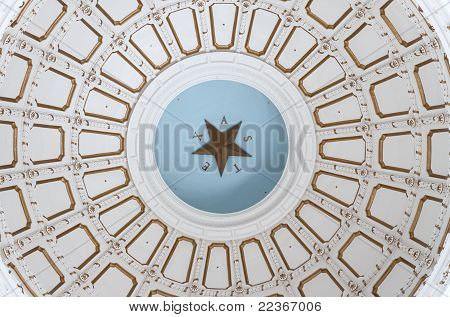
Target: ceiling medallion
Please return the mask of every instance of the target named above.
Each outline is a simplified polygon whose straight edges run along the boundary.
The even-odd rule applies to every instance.
[[[284,172],[288,156],[288,140],[287,129],[281,114],[271,100],[255,88],[237,81],[225,80],[212,80],[196,84],[180,93],[167,105],[157,125],[155,137],[155,153],[158,170],[170,190],[185,203],[202,211],[219,214],[228,214],[244,211],[267,197],[277,185]],[[140,165],[154,167],[142,160],[153,153],[141,155]]]
[[[303,99],[291,82],[287,80],[273,80],[280,74],[274,68],[252,57],[228,52],[218,52],[189,57],[159,74],[160,80],[166,83],[161,87],[158,82],[150,83],[134,108],[127,137],[128,159],[132,178],[138,185],[139,192],[150,205],[159,205],[154,210],[164,221],[189,234],[210,239],[215,239],[226,236],[247,237],[276,222],[288,212],[288,205],[295,207],[295,196],[286,195],[286,188],[295,189],[297,196],[304,192],[313,170],[315,141],[311,114],[305,106]],[[229,147],[218,165],[215,158],[220,142],[212,143],[226,134],[235,141],[228,144],[227,137],[221,141]],[[265,70],[262,72],[248,65],[257,65]],[[188,69],[180,72],[182,65],[189,65]],[[206,155],[197,155],[196,150]],[[284,207],[279,206],[284,201]]]

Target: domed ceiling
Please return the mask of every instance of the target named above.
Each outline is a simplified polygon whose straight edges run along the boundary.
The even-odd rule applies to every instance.
[[[448,257],[445,240],[450,231],[448,207],[448,126],[449,62],[437,34],[412,0],[334,0],[262,1],[208,0],[174,1],[132,0],[27,0],[10,2],[15,15],[4,29],[0,51],[0,250],[5,272],[26,296],[410,296],[421,290],[441,257]],[[254,167],[271,160],[271,152],[289,155],[272,174]],[[271,122],[286,139],[254,133]],[[161,126],[175,127],[174,120],[185,125],[189,134],[178,137]],[[179,171],[174,164],[185,159],[196,162],[189,171]],[[180,150],[176,154],[165,151],[168,147]]]

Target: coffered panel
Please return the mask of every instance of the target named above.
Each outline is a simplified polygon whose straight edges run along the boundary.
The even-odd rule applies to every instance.
[[[217,4],[214,4],[209,7],[210,12],[211,34],[214,47],[218,49],[229,49],[234,46],[235,42],[236,32],[238,24],[239,7],[234,4],[221,3]]]
[[[29,209],[24,197],[23,190],[18,186],[12,186],[10,187],[0,188],[0,201],[2,202],[2,206],[5,218],[8,224],[9,231],[13,236],[21,233],[31,228],[31,224],[32,220],[29,211]]]
[[[31,72],[33,64],[31,59],[20,54],[15,53],[11,58],[8,65],[6,75],[0,88],[0,101],[10,102],[13,103],[17,103],[23,98],[25,91]]]
[[[198,52],[201,48],[201,42],[199,28],[198,24],[197,17],[195,10],[189,8],[173,12],[168,16],[167,20],[171,30],[178,45],[180,50],[183,54],[188,55]]]
[[[383,79],[373,83],[370,87],[370,91],[371,99],[376,115],[381,118],[388,118],[408,114],[412,103],[407,84],[398,74],[393,74]]]
[[[293,270],[299,267],[311,258],[311,252],[294,231],[287,225],[282,224],[272,230],[271,237],[287,268]]]
[[[440,109],[445,108],[446,104],[445,97],[440,89],[441,83],[439,79],[436,67],[436,60],[430,59],[426,61],[416,65],[414,69],[414,75],[417,83],[422,105],[428,110]]]
[[[48,164],[50,163],[61,162],[65,156],[66,152],[65,147],[65,140],[66,136],[65,131],[62,127],[58,126],[43,124],[34,124],[30,131],[29,138],[30,145],[29,146],[29,153],[31,162],[35,165]],[[41,144],[45,142],[46,146],[44,148]]]
[[[406,282],[414,274],[415,266],[403,258],[399,257],[392,262],[387,268],[373,287],[372,292],[374,296],[395,296],[401,291],[399,287],[393,286],[398,284],[399,281]]]
[[[392,32],[399,43],[404,46],[408,47],[416,43],[421,40],[421,36],[418,31],[405,12],[398,1],[388,0],[381,8],[381,15],[386,24]]]
[[[30,37],[39,42],[46,40],[63,17],[66,13],[68,7],[66,3],[61,0],[48,0],[45,1],[35,17],[34,17],[24,33],[26,35]]]
[[[338,258],[349,270],[353,274],[357,277],[362,277],[375,270],[376,266],[383,258],[383,245],[366,234],[360,231],[359,232],[353,233],[340,249],[338,253]],[[364,257],[360,256],[364,253]]]
[[[409,231],[409,235],[411,239],[424,247],[429,247],[429,242],[433,236],[436,229],[436,225],[442,213],[443,203],[442,199],[436,197],[425,195],[419,200],[411,226]]]
[[[341,297],[343,294],[344,288],[340,285],[335,277],[326,269],[319,269],[305,279],[301,281],[298,287],[299,292],[303,296],[315,297],[316,296],[337,297]]]
[[[158,220],[151,220],[126,246],[127,253],[135,259],[140,263],[144,265],[148,265],[155,255],[158,250],[162,244],[168,233],[167,226]]]
[[[192,239],[184,237],[178,237],[171,249],[170,253],[162,268],[161,272],[164,276],[173,281],[180,283],[185,283],[189,281],[191,273],[194,260],[195,254],[197,247],[197,243]]]
[[[290,73],[294,71],[318,46],[317,39],[308,32],[304,28],[296,26],[292,29],[275,59],[275,63],[278,68],[280,68],[283,72]],[[300,42],[303,45],[299,45]]]
[[[315,174],[312,182],[312,186],[314,190],[323,195],[347,207],[351,206],[355,200],[360,186],[358,180],[354,178],[342,175],[330,173],[328,172],[320,171]]]
[[[102,44],[103,38],[97,30],[85,20],[80,20],[73,23],[65,35],[59,46],[59,52],[65,56],[81,64],[84,64],[88,62]],[[74,47],[73,43],[77,43],[76,48]]]
[[[23,254],[24,260],[29,270],[38,278],[43,289],[50,295],[54,294],[65,282],[65,277],[58,267],[54,260],[49,254],[46,249],[41,247],[37,247]]]
[[[123,137],[121,134],[102,131],[88,130],[82,130],[79,135],[78,145],[79,147],[79,153],[82,158],[95,158],[107,156],[113,156],[122,154],[125,148],[125,142]]]
[[[407,205],[407,195],[406,190],[388,185],[378,184],[373,188],[367,204],[366,211],[367,217],[381,224],[390,229],[392,229],[400,224],[404,215]]]
[[[117,237],[121,233],[129,226],[138,218],[144,213],[145,207],[142,201],[138,197],[132,196],[105,210],[100,212],[99,217],[101,222],[110,235]]]
[[[296,216],[299,220],[320,242],[324,243],[329,241],[334,235],[340,227],[340,219],[335,216],[328,211],[314,203],[308,200],[302,202],[299,206],[296,211]]]
[[[88,227],[82,224],[79,224],[61,233],[56,236],[59,252],[63,257],[68,266],[81,270],[84,267],[100,253],[100,245],[91,231]]]
[[[142,55],[153,68],[157,69],[161,69],[169,64],[172,58],[166,46],[166,45],[163,41],[159,32],[154,25],[145,25],[137,31],[131,36],[130,42]]]
[[[226,289],[232,286],[232,275],[231,266],[230,249],[228,245],[221,243],[213,243],[207,247],[208,249],[206,258],[205,271],[203,279],[203,285],[208,288],[213,289]]]
[[[36,102],[38,107],[47,108],[47,109],[63,111],[67,110],[70,106],[76,89],[76,79],[56,69],[50,68],[42,75],[41,81],[36,91]],[[57,95],[51,94],[55,89],[61,92]]]
[[[348,94],[334,100],[321,104],[315,108],[314,112],[314,116],[317,123],[320,127],[327,127],[338,126],[348,124],[354,124],[360,122],[362,119],[362,115],[360,106],[358,100],[356,96],[352,94]]]
[[[246,48],[248,52],[255,55],[260,56],[265,54],[276,33],[281,21],[280,17],[276,14],[264,9],[256,9],[252,14],[247,38],[246,43]]]
[[[389,58],[389,54],[384,41],[378,34],[374,26],[364,23],[351,34],[344,42],[344,46],[354,63],[360,68],[367,69]],[[364,39],[371,38],[370,42]]]
[[[310,70],[300,79],[299,83],[299,87],[302,92],[308,97],[313,97],[345,81],[346,77],[346,74],[337,60],[333,57],[327,56]]]
[[[408,173],[413,169],[415,161],[415,140],[413,135],[409,132],[397,132],[384,134],[379,138],[378,161],[379,165],[384,169]]]
[[[129,272],[119,264],[115,263],[109,263],[92,281],[93,286],[96,295],[104,297],[116,297],[131,296],[136,288],[138,283],[136,278],[133,274]]]
[[[448,175],[448,160],[446,160],[444,154],[448,153],[449,148],[448,144],[449,130],[447,129],[436,129],[434,130],[430,130],[427,136],[427,171],[429,176],[434,177],[441,179],[447,179]]]
[[[116,96],[110,94],[102,90],[96,88],[89,92],[86,102],[84,106],[84,111],[85,115],[90,117],[122,123],[128,120],[131,109],[130,104]]]
[[[135,65],[123,54],[120,52],[114,52],[109,56],[107,60],[104,64],[101,70],[101,74],[106,78],[128,90],[135,93],[141,90],[146,83],[147,79],[144,73]]]
[[[8,169],[15,167],[18,161],[18,130],[17,126],[15,122],[5,121],[0,121],[0,133],[2,136],[2,150],[0,154],[0,170]]]
[[[100,12],[104,14],[111,23],[115,25],[121,25],[130,19],[135,15],[140,12],[143,6],[141,0],[133,0],[124,2],[119,4],[117,1],[111,0],[99,0],[96,6]]]
[[[274,273],[271,266],[267,256],[263,248],[260,240],[256,239],[253,239],[242,242],[240,246],[240,253],[244,272],[245,282],[249,285],[253,286],[270,281],[273,277]]]
[[[115,191],[125,187],[129,184],[130,180],[127,170],[121,167],[116,167],[114,168],[103,169],[92,171],[86,172],[83,177],[83,180],[88,194],[91,199],[95,200],[99,198],[112,193]]]
[[[76,202],[73,193],[72,186],[67,178],[62,177],[58,178],[37,181],[35,189],[33,193],[33,198],[35,199],[37,206],[45,219],[52,220],[61,216],[75,209]],[[53,199],[49,200],[49,196],[53,196]]]
[[[324,0],[309,0],[306,6],[306,11],[309,16],[325,28],[328,29],[335,29],[352,11],[351,7],[348,0],[338,0],[331,2]]]
[[[366,158],[366,142],[362,136],[352,136],[350,137],[343,137],[331,139],[325,139],[320,142],[319,147],[319,154],[322,159],[324,159],[348,164],[361,165],[363,164]]]
[[[445,293],[445,286],[438,277],[443,276],[450,232],[448,205],[448,120],[449,68],[445,40],[440,38],[441,28],[427,20],[427,1],[387,0],[363,2],[351,0],[253,1],[221,0],[195,1],[107,0],[85,1],[51,0],[28,0],[18,4],[16,15],[5,20],[0,51],[0,269],[13,279],[13,288],[27,296],[120,296],[163,297],[184,296],[412,296],[425,294],[431,286]],[[229,156],[223,174],[215,172],[215,155],[202,156],[210,163],[179,172],[182,179],[169,185],[162,177],[160,165],[154,164],[158,150],[151,127],[170,114],[169,103],[187,104],[180,116],[171,116],[171,126],[179,125],[188,132],[163,145],[163,151],[171,147],[177,151],[169,163],[208,142],[209,131],[200,130],[206,119],[221,133],[234,126],[232,138],[249,156]],[[286,126],[288,162],[276,180],[245,165],[249,162],[274,164],[272,143],[266,157],[259,152],[259,144],[269,145],[267,134],[257,132],[275,121]],[[256,193],[265,198],[247,208],[224,215],[197,208],[176,198],[184,187],[190,195],[205,199],[219,209]],[[220,88],[180,98],[182,92],[207,82],[220,82]],[[226,81],[253,90],[267,98],[250,98],[227,90]],[[278,114],[256,122],[268,114],[262,109],[269,104]],[[261,177],[254,185],[243,180],[249,175]],[[199,177],[192,187],[182,185],[189,177]],[[261,106],[255,111],[248,110],[252,101]],[[262,187],[265,180],[274,184],[271,190]],[[216,203],[216,198],[226,194],[231,198]],[[244,129],[250,124],[257,125],[258,131]],[[193,110],[208,99],[206,107]],[[429,17],[443,16],[444,9]],[[240,181],[226,190],[220,187]]]

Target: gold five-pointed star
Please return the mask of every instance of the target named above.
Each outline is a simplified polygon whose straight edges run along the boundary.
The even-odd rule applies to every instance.
[[[239,130],[242,122],[240,122],[227,130],[223,132],[220,131],[209,122],[205,120],[206,125],[210,140],[207,144],[204,145],[200,148],[191,154],[204,155],[212,155],[215,157],[216,163],[219,169],[220,174],[222,177],[228,158],[231,156],[250,157],[252,156],[245,151],[235,143],[235,140]]]

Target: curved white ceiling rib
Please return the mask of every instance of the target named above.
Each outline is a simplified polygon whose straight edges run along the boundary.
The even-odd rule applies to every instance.
[[[450,7],[445,0],[436,0],[432,1],[422,0],[416,0],[417,3],[423,11],[424,16],[426,16],[437,32],[447,55],[450,50],[449,46],[450,40],[450,36],[448,30],[448,26],[450,23]],[[445,248],[442,252],[441,256],[426,284],[418,294],[420,296],[445,296],[443,295],[450,296],[450,287],[448,287],[448,283],[450,251],[450,245],[448,242]]]
[[[423,12],[423,13],[434,27],[439,36],[443,43],[442,44],[444,47],[447,53],[449,48],[450,37],[448,33],[448,26],[450,22],[450,7],[447,1],[443,0],[425,1],[427,0],[416,0],[417,3]]]
[[[411,0],[369,0],[365,2],[346,0],[250,1],[121,1],[120,11],[115,0],[96,0],[88,5],[78,0],[8,1],[1,7],[3,41],[0,58],[0,134],[3,142],[0,154],[0,255],[4,264],[0,273],[13,279],[4,292],[36,296],[190,296],[414,296],[427,283],[436,283],[433,267],[444,268],[448,249],[444,242],[449,232],[448,195],[448,60],[440,40]],[[172,65],[190,62],[206,52],[213,56],[217,51],[238,53],[272,66],[301,93],[315,122],[316,161],[310,185],[276,224],[236,239],[210,239],[189,234],[159,219],[157,206],[145,205],[128,165],[126,138],[133,110],[144,88]],[[109,288],[110,282],[121,287]]]

